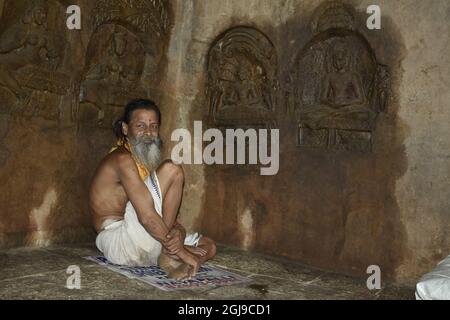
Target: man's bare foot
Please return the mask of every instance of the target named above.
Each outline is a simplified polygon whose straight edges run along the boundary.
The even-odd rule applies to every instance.
[[[163,253],[161,253],[158,259],[158,264],[162,269],[168,273],[169,273],[174,270],[182,264],[183,263],[179,260],[174,259],[170,257],[170,255]]]
[[[180,280],[190,279],[192,276],[192,269],[189,265],[182,262],[178,257],[174,258],[170,255],[162,252],[158,259],[158,265],[167,273],[167,277],[171,279]]]
[[[168,278],[174,279],[177,280],[188,280],[192,278],[192,273],[191,269],[193,268],[187,264],[184,263],[178,267],[174,270],[172,271],[168,274]]]

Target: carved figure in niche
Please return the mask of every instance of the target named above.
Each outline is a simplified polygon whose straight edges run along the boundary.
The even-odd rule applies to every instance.
[[[221,106],[222,111],[228,107],[237,106],[246,107],[244,106],[255,105],[255,107],[265,107],[267,110],[267,105],[262,102],[262,93],[261,87],[264,76],[262,73],[262,68],[258,66],[254,66],[244,54],[236,54],[235,56],[231,50],[227,50],[221,67],[219,76],[223,83],[223,103]]]
[[[337,1],[329,1],[322,4],[315,12],[312,25],[312,30],[315,35],[299,52],[290,71],[286,81],[286,109],[290,116],[297,118],[298,124],[298,143],[302,145],[324,147],[333,149],[366,151],[371,149],[372,134],[378,113],[386,109],[390,84],[389,70],[384,66],[378,63],[374,52],[365,37],[355,29],[355,12],[352,8]],[[325,133],[329,138],[323,140],[315,138]]]
[[[303,124],[312,128],[336,128],[347,129],[370,130],[376,115],[376,109],[370,101],[374,101],[374,88],[377,75],[377,67],[370,51],[357,37],[343,31],[343,35],[331,37],[323,41],[315,43],[308,47],[308,51],[299,61],[298,74],[292,77],[297,78],[298,88],[290,91],[299,93],[300,98],[294,100],[297,102],[294,108],[299,114]]]
[[[56,70],[60,63],[64,49],[64,40],[54,32],[48,29],[48,2],[35,0],[27,9],[20,19],[5,29],[0,38],[0,84],[5,86],[21,99],[25,98],[25,92],[17,77],[16,71],[28,65],[35,65],[50,70]]]
[[[0,96],[7,97],[8,112],[14,121],[21,121],[33,117],[49,120],[52,127],[56,121],[61,120],[64,113],[61,96],[70,95],[70,88],[71,76],[61,70],[68,67],[63,65],[66,46],[65,9],[59,1],[47,0],[5,0],[1,23],[0,46]]]
[[[119,86],[132,87],[134,83],[139,79],[141,72],[136,62],[136,60],[131,57],[140,49],[137,45],[137,40],[129,36],[127,32],[123,32],[116,30],[111,36],[109,42],[109,48],[105,59],[97,64],[93,65],[86,75],[86,80],[91,80],[107,82],[111,84]]]
[[[72,109],[72,116],[86,125],[110,127],[112,123],[119,115],[127,101],[137,97],[145,97],[146,93],[141,84],[141,78],[145,68],[145,74],[154,76],[145,79],[147,87],[159,81],[157,72],[161,66],[161,60],[164,54],[169,37],[170,17],[170,3],[166,0],[96,0],[92,18],[95,31],[89,42],[86,58],[86,65],[80,76],[80,88],[79,103],[74,105]]]
[[[157,71],[160,65],[159,63],[164,54],[168,38],[168,31],[170,26],[169,1],[165,0],[97,0],[96,3],[93,16],[94,30],[106,24],[117,24],[125,27],[133,33],[146,53],[146,72],[152,73]]]
[[[138,34],[144,36],[141,40],[145,46],[149,43],[149,51],[154,50],[155,43],[150,45],[151,41],[147,43],[148,38],[160,38],[164,36],[170,26],[169,12],[168,8],[169,4],[167,0],[96,0],[96,6],[94,10],[95,13],[93,18],[95,27],[108,23],[120,21],[132,26],[134,30],[136,30]]]
[[[322,103],[326,104],[334,108],[350,105],[365,104],[365,98],[363,93],[361,80],[359,75],[349,68],[351,67],[350,61],[352,58],[350,50],[345,45],[342,41],[337,41],[334,46],[330,47],[331,66],[331,70],[326,76],[323,84],[321,98]]]
[[[277,89],[276,76],[277,71],[275,50],[267,37],[255,29],[247,27],[236,27],[228,31],[217,40],[209,52],[208,71],[209,78],[208,87],[208,93],[210,104],[210,115],[216,124],[243,124],[247,123],[260,124],[274,121],[274,105],[275,93]]]
[[[121,110],[115,110],[114,106],[118,106],[123,105],[125,101],[135,96],[145,96],[144,89],[140,86],[140,81],[145,61],[145,53],[141,43],[130,31],[123,27],[118,25],[104,25],[92,38],[88,49],[87,66],[85,73],[84,80],[81,85],[80,101],[85,104],[88,103],[94,106],[94,110],[88,106],[80,106],[80,113],[79,118],[82,120],[94,120],[109,126]],[[96,119],[91,119],[94,114]]]

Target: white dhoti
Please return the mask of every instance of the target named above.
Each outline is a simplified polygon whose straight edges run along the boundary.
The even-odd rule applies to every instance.
[[[129,201],[126,206],[125,212],[123,220],[117,220],[107,219],[102,226],[102,230],[98,235],[96,239],[96,246],[110,262],[121,265],[134,266],[143,266],[156,265],[157,261],[162,249],[161,243],[152,237],[139,222],[135,209]],[[151,194],[153,199],[156,212],[162,217],[162,204],[163,200],[158,178],[155,171],[144,181]],[[184,245],[197,246],[198,242],[201,237],[197,232],[192,234],[187,234],[185,240]]]
[[[436,266],[433,270],[426,274],[422,276],[416,285],[416,293],[415,291],[416,300],[450,300],[450,254]]]

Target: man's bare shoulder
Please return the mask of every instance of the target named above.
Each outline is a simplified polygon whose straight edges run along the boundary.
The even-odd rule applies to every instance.
[[[128,150],[123,147],[118,147],[118,148],[111,152],[106,155],[103,159],[101,164],[103,165],[116,167],[124,163],[128,163],[133,160],[131,154]]]
[[[99,165],[96,172],[95,176],[102,175],[106,173],[110,174],[114,172],[118,173],[117,172],[124,163],[128,163],[133,160],[130,153],[126,149],[122,147],[118,147],[118,148],[104,156]]]
[[[114,169],[120,180],[125,176],[132,177],[139,177],[139,176],[135,161],[129,151],[123,147],[120,147],[115,150],[106,156],[104,160],[104,166]]]

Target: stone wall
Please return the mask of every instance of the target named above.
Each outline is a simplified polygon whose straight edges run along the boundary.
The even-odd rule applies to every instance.
[[[261,176],[258,165],[185,165],[186,183],[180,219],[189,230],[199,230],[220,242],[293,259],[319,267],[349,274],[365,276],[367,265],[376,264],[381,267],[383,277],[412,282],[450,252],[449,178],[450,174],[449,112],[446,103],[449,99],[449,25],[450,7],[447,1],[375,1],[381,7],[381,30],[368,30],[366,9],[373,1],[338,2],[249,0],[196,1],[176,0],[162,6],[159,1],[142,1],[154,6],[141,11],[140,19],[130,20],[128,15],[137,8],[125,8],[126,1],[78,1],[82,11],[82,31],[65,30],[65,1],[49,1],[51,9],[43,19],[48,23],[44,29],[31,9],[42,1],[0,1],[2,11],[0,45],[0,179],[5,182],[0,185],[0,246],[41,245],[57,242],[94,240],[86,200],[89,181],[95,167],[114,141],[110,127],[127,99],[137,96],[151,97],[161,106],[163,117],[162,135],[167,157],[175,143],[170,141],[171,132],[177,128],[188,128],[192,133],[194,120],[201,120],[204,128],[280,129],[280,168],[275,176]],[[42,46],[42,50],[25,52],[12,33],[29,40],[28,49]],[[21,53],[21,59],[9,53]]]
[[[121,113],[126,102],[137,97],[151,97],[158,101],[158,90],[166,63],[165,53],[170,35],[172,12],[169,5],[163,1],[130,2],[109,0],[95,1],[48,1],[36,0],[12,1],[0,1],[2,16],[0,23],[0,178],[3,182],[0,186],[1,201],[0,222],[0,246],[5,247],[23,245],[46,245],[62,242],[93,241],[95,236],[91,223],[87,200],[90,180],[101,159],[116,142],[112,132],[112,123]],[[66,26],[66,8],[72,4],[77,4],[81,7],[82,30],[69,30]]]
[[[445,99],[448,95],[448,29],[449,7],[446,1],[435,1],[427,4],[415,1],[378,1],[381,11],[381,30],[368,30],[365,23],[368,16],[366,9],[373,1],[348,2],[353,20],[350,33],[334,35],[347,39],[350,51],[372,58],[362,58],[353,67],[362,79],[362,91],[371,112],[366,123],[358,122],[359,117],[335,117],[318,124],[316,129],[325,128],[325,133],[314,129],[314,120],[302,122],[307,116],[301,109],[308,106],[308,96],[314,103],[314,93],[301,96],[299,88],[306,92],[305,84],[317,88],[326,71],[320,68],[320,56],[307,61],[308,54],[326,42],[331,46],[333,19],[329,17],[327,22],[326,6],[315,1],[284,1],[275,5],[272,1],[181,1],[176,3],[175,35],[169,48],[169,82],[177,85],[178,126],[192,129],[194,119],[212,127],[280,128],[280,170],[276,176],[260,176],[255,166],[184,166],[187,173],[187,188],[182,208],[185,223],[206,233],[221,242],[252,250],[284,256],[309,264],[350,274],[365,275],[367,267],[372,264],[380,265],[384,277],[404,281],[413,281],[449,253],[449,178],[448,112],[445,108]],[[210,65],[210,52],[219,41],[233,41],[234,27],[250,28],[255,36],[267,39],[274,50],[275,85],[271,124],[250,111],[236,119],[223,120],[211,99],[217,77]],[[264,60],[253,55],[249,64],[264,66]],[[344,24],[348,22],[344,11],[339,13]],[[352,131],[363,131],[363,135],[352,135]],[[245,88],[244,81],[238,82],[238,88]],[[236,50],[235,61],[242,60]],[[257,87],[258,77],[251,79]],[[245,108],[246,101],[236,103]],[[200,209],[198,198],[204,199]],[[368,50],[361,49],[363,42]]]

